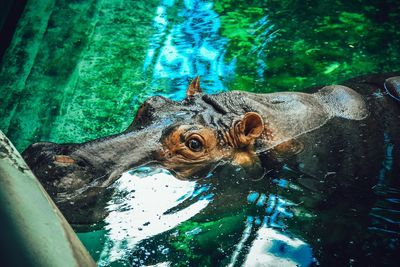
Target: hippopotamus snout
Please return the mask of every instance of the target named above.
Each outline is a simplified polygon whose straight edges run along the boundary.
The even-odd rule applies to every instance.
[[[148,127],[144,129],[138,129],[82,143],[70,144],[59,144],[48,142],[34,143],[23,152],[23,156],[28,165],[68,220],[72,223],[89,223],[99,221],[105,214],[101,208],[107,200],[107,193],[112,190],[109,186],[125,171],[148,162],[154,159],[154,154],[160,150],[159,140],[162,131],[157,125],[153,127]],[[147,144],[142,144],[145,139]]]
[[[23,153],[23,157],[32,170],[41,181],[41,182],[45,188],[53,197],[61,199],[69,193],[81,188],[88,183],[88,179],[92,180],[95,174],[99,175],[104,171],[90,164],[87,160],[74,155],[73,155],[78,146],[75,144],[59,144],[48,142],[41,142],[30,145]]]
[[[99,221],[106,216],[104,209],[98,207],[103,207],[108,195],[106,187],[99,186],[95,178],[104,175],[104,169],[92,165],[89,161],[73,154],[80,147],[76,144],[59,144],[48,142],[41,142],[30,145],[22,154],[24,159],[38,178],[45,189],[56,203],[58,207],[64,215],[70,222],[86,224]]]

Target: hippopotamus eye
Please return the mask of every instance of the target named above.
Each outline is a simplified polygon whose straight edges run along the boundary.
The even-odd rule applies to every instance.
[[[186,146],[191,150],[195,152],[199,152],[203,149],[203,145],[202,141],[199,138],[195,137],[191,137],[193,138],[189,138],[186,142]]]

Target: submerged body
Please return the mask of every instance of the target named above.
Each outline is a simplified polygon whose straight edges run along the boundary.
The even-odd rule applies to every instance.
[[[271,168],[272,163],[296,160],[296,165],[306,165],[310,174],[329,170],[329,164],[304,164],[311,160],[318,154],[321,158],[332,157],[333,142],[326,142],[329,146],[324,145],[324,139],[336,140],[339,148],[343,143],[345,153],[332,159],[345,163],[344,171],[351,173],[356,165],[364,163],[369,154],[383,145],[378,141],[386,132],[396,137],[400,112],[400,105],[396,98],[399,94],[399,77],[390,78],[397,74],[366,76],[347,81],[343,86],[335,85],[313,90],[311,94],[290,92],[267,94],[257,94],[235,91],[211,95],[202,95],[197,78],[189,87],[186,99],[179,103],[162,97],[151,97],[142,105],[130,127],[123,133],[80,144],[67,144],[41,143],[33,144],[24,153],[24,157],[28,164],[71,223],[88,223],[98,221],[104,217],[104,204],[108,199],[108,186],[116,180],[124,171],[151,162],[155,162],[172,171],[181,179],[200,177],[222,161],[227,161],[244,166]],[[354,153],[354,147],[360,147],[360,152]],[[260,162],[259,157],[268,158]],[[360,155],[364,157],[364,161],[359,160]],[[320,140],[316,146],[316,140]]]

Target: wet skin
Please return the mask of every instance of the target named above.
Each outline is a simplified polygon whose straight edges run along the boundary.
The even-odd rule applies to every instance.
[[[109,186],[124,172],[132,168],[151,162],[155,162],[172,171],[179,179],[191,179],[202,176],[221,161],[253,168],[261,166],[268,169],[264,162],[275,162],[284,161],[295,155],[305,162],[316,152],[321,152],[332,148],[323,146],[316,148],[308,137],[316,133],[327,134],[332,138],[351,140],[363,147],[362,139],[368,141],[368,135],[384,131],[390,131],[391,127],[390,123],[368,125],[370,118],[385,116],[385,121],[398,118],[400,113],[399,102],[395,99],[400,95],[399,83],[399,73],[383,75],[374,75],[361,77],[347,81],[341,86],[337,85],[314,89],[307,93],[286,92],[267,94],[256,94],[234,91],[211,95],[202,94],[198,79],[193,80],[187,91],[187,98],[179,103],[162,97],[151,97],[143,103],[131,125],[123,133],[79,144],[58,144],[45,142],[33,144],[24,151],[23,156],[26,161],[70,223],[92,223],[100,220],[105,216],[104,205],[111,192]],[[365,122],[364,137],[360,138],[359,126],[352,128],[352,122]],[[328,166],[319,166],[308,172],[323,170]],[[269,159],[259,161],[260,154]],[[340,134],[344,128],[347,132],[345,137]],[[346,155],[351,159],[352,151],[347,151]]]

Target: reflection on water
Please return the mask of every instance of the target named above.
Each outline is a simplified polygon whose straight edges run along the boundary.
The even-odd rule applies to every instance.
[[[312,251],[310,246],[299,238],[293,237],[286,233],[267,227],[261,227],[257,232],[256,237],[252,243],[250,249],[243,266],[308,266],[315,262],[312,256]]]
[[[152,73],[154,82],[153,87],[161,86],[159,82],[166,82],[168,90],[171,93],[166,95],[174,100],[184,98],[187,86],[189,80],[198,75],[201,76],[203,89],[208,93],[213,93],[225,90],[224,81],[232,75],[235,67],[235,61],[225,63],[224,58],[226,48],[227,40],[219,35],[220,23],[219,15],[213,9],[213,3],[196,0],[189,0],[183,1],[183,7],[178,10],[174,17],[169,17],[169,13],[173,12],[180,3],[177,3],[173,0],[163,0],[157,9],[156,16],[154,20],[155,34],[151,37],[149,46],[144,64],[144,69]],[[180,23],[169,26],[170,20],[177,20],[176,16],[181,19]]]
[[[252,47],[249,54],[255,55],[257,59],[256,62],[257,68],[256,66],[257,80],[259,83],[265,81],[265,72],[268,67],[267,59],[268,61],[267,56],[265,52],[269,43],[275,38],[280,29],[275,30],[275,26],[268,20],[268,16],[265,16],[258,20],[255,24],[251,25],[252,30],[252,34],[257,44]]]
[[[194,216],[207,206],[210,200],[205,198],[201,199],[186,207],[176,212],[167,212],[171,209],[188,199],[195,197],[198,192],[195,182],[181,181],[173,177],[169,172],[159,169],[152,169],[143,167],[134,171],[125,173],[115,184],[115,192],[113,198],[108,204],[107,209],[110,213],[105,220],[107,233],[106,238],[106,243],[100,257],[99,266],[107,266],[112,262],[122,259],[126,259],[130,252],[141,241],[171,229]],[[163,247],[161,253],[167,253],[168,249]]]
[[[400,152],[395,150],[394,145],[390,139],[389,134],[385,133],[384,136],[384,157],[382,161],[377,183],[373,188],[375,194],[379,197],[375,205],[371,210],[370,216],[372,217],[371,224],[368,230],[385,232],[391,234],[400,235],[400,189],[391,187],[393,182],[398,184],[399,181],[393,181],[390,178],[394,168],[394,152]],[[400,175],[398,172],[397,175],[397,180],[399,179]]]
[[[236,198],[236,203],[232,201],[229,212],[234,214],[240,212],[232,217],[237,225],[222,235],[234,236],[234,241],[229,246],[230,248],[219,247],[220,251],[228,250],[225,260],[228,266],[235,266],[237,262],[242,262],[244,266],[253,266],[257,264],[264,266],[274,266],[278,264],[282,266],[306,266],[313,262],[312,249],[307,243],[288,232],[280,231],[288,228],[284,221],[293,217],[290,207],[294,204],[275,194],[258,193],[245,186],[244,192],[237,192],[231,196],[232,186],[238,185],[234,180],[221,184],[210,175],[200,182],[177,180],[169,171],[150,166],[139,168],[126,173],[116,182],[114,195],[106,207],[110,212],[105,220],[106,240],[100,255],[99,266],[109,266],[110,264],[145,265],[152,263],[163,264],[177,264],[177,257],[180,253],[179,248],[188,244],[181,244],[177,247],[175,242],[184,236],[191,237],[183,242],[191,243],[193,238],[197,238],[208,234],[209,229],[205,230],[200,223],[194,227],[189,225],[204,216],[210,218],[222,208],[218,205]],[[218,235],[226,230],[220,229],[223,223],[211,225],[215,232],[213,238],[223,242]],[[197,253],[193,251],[193,255],[182,255],[178,262],[186,262]],[[233,177],[237,178],[243,175],[240,168],[236,168],[237,173]],[[236,196],[243,196],[247,201],[247,205]],[[183,231],[179,230],[186,222],[189,226]],[[240,211],[244,203],[247,207],[245,211]],[[224,218],[220,218],[215,221],[219,222]],[[198,254],[194,257],[204,257]],[[190,264],[203,264],[199,262]]]

